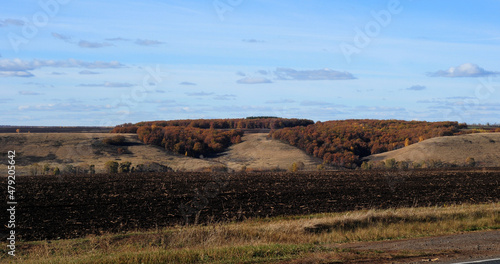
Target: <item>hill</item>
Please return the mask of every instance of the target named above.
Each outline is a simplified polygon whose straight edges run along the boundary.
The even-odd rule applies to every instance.
[[[441,136],[449,136],[464,133],[460,130],[468,127],[464,124],[459,124],[456,122],[435,122],[415,121],[393,120],[377,120],[363,119],[361,120],[343,120],[320,122],[304,127],[305,126],[287,127],[273,131],[269,134],[273,139],[277,139],[303,150],[307,153],[313,156],[321,159],[326,163],[336,166],[350,168],[354,168],[360,165],[363,158],[370,155],[389,151],[413,144],[424,140],[430,138]]]
[[[479,133],[472,134],[453,136],[431,138],[415,144],[399,149],[369,156],[365,159],[372,161],[383,161],[387,159],[394,159],[397,161],[402,161],[409,160],[415,162],[420,162],[426,160],[438,160],[449,163],[463,164],[468,157],[472,157],[479,166],[496,167],[500,167],[500,133]]]
[[[303,151],[297,148],[281,142],[277,140],[272,140],[267,138],[267,133],[253,133],[251,134],[245,134],[241,143],[232,146],[217,159],[231,169],[238,171],[244,166],[248,169],[274,169],[278,168],[283,169],[289,169],[292,163],[297,162],[304,162],[304,170],[316,170],[318,165],[322,163],[320,159],[309,156]]]
[[[31,175],[32,164],[38,164],[38,175],[46,164],[53,168],[58,167],[62,172],[69,166],[84,168],[94,165],[97,173],[105,171],[105,162],[112,160],[120,163],[127,161],[131,162],[133,166],[155,162],[161,165],[170,167],[175,170],[196,171],[205,170],[211,167],[224,165],[231,169],[238,171],[244,166],[250,169],[273,169],[277,168],[288,169],[293,162],[303,161],[306,169],[315,169],[321,162],[309,156],[301,150],[278,141],[266,139],[267,133],[251,133],[243,135],[241,143],[231,146],[226,152],[211,158],[193,158],[171,152],[157,146],[145,144],[139,140],[136,134],[119,134],[125,137],[124,142],[117,145],[104,144],[103,141],[117,136],[116,134],[98,133],[25,133],[16,134],[12,133],[0,133],[0,153],[5,156],[9,150],[16,150],[16,171],[18,175]],[[7,171],[6,162],[0,166],[2,170]]]

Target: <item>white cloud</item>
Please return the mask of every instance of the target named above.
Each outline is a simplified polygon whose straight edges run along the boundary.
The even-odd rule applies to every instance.
[[[33,77],[34,75],[29,72],[25,71],[0,71],[0,77]]]
[[[285,80],[341,80],[356,79],[351,73],[347,72],[343,72],[332,70],[327,68],[318,70],[304,70],[300,71],[289,68],[277,68],[274,73],[278,79]]]
[[[459,77],[479,77],[493,75],[499,75],[499,72],[488,71],[482,68],[475,64],[469,63],[465,63],[456,67],[451,67],[447,70],[441,70],[434,72],[426,74],[431,77],[452,77],[450,78]]]
[[[248,77],[241,79],[237,81],[237,83],[242,84],[256,84],[271,83],[272,81],[266,78],[256,77]]]

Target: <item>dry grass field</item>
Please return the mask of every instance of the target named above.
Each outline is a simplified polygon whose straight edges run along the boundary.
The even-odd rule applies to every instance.
[[[266,139],[266,133],[247,134],[242,138],[243,142],[233,146],[217,157],[200,159],[182,156],[152,145],[146,145],[139,141],[135,134],[122,134],[126,139],[124,146],[112,146],[102,143],[103,139],[116,136],[116,134],[96,133],[24,133],[17,134],[8,133],[0,133],[0,153],[5,154],[10,150],[16,150],[16,161],[18,165],[17,171],[18,175],[29,175],[29,165],[36,163],[42,166],[46,164],[52,167],[58,167],[62,170],[67,165],[78,166],[85,165],[95,165],[97,173],[104,172],[104,164],[111,159],[119,162],[130,161],[133,166],[150,162],[155,162],[170,167],[175,170],[188,171],[198,171],[213,166],[223,165],[238,172],[244,167],[257,170],[265,170],[278,168],[289,169],[292,163],[302,161],[305,165],[305,169],[312,170],[322,161],[309,156],[301,150],[278,141]],[[2,164],[0,169],[5,168],[6,164]]]
[[[368,159],[372,161],[381,161],[394,158],[397,161],[402,161],[409,160],[415,162],[419,162],[425,160],[440,160],[449,163],[463,164],[468,157],[473,158],[479,166],[490,167],[500,167],[500,133],[479,133],[477,134],[471,134],[456,136],[431,138],[404,148],[396,150],[369,156]]]
[[[176,226],[162,229],[114,234],[93,235],[75,239],[70,239],[20,242],[18,258],[0,257],[0,261],[8,263],[298,263],[416,263],[442,260],[475,256],[493,256],[500,251],[499,245],[489,245],[498,235],[498,231],[474,232],[448,237],[448,244],[443,248],[436,247],[436,241],[425,237],[452,234],[477,230],[495,230],[499,228],[499,203],[490,204],[413,208],[378,210],[365,210],[341,213],[334,213],[275,218],[255,219],[243,222],[220,224],[211,224],[204,226]],[[406,240],[398,244],[399,239],[420,238],[413,240]],[[470,247],[471,241],[479,240],[475,245]],[[6,247],[4,241],[0,245]],[[367,243],[365,241],[380,241]]]
[[[276,140],[266,139],[267,133],[256,133],[252,134],[247,134],[242,138],[243,142],[232,146],[219,158],[217,160],[234,170],[237,171],[241,170],[242,166],[252,169],[273,169],[277,168],[284,169],[289,169],[293,162],[303,162],[305,166],[304,170],[316,170],[317,166],[323,162],[319,159],[308,155],[303,151],[297,148]]]

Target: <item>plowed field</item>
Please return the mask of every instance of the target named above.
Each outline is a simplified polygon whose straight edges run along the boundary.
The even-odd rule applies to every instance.
[[[246,218],[333,212],[361,209],[494,202],[500,201],[500,168],[479,170],[428,170],[406,171],[353,171],[331,172],[274,173],[222,174],[173,172],[169,173],[54,176],[16,177],[16,235],[22,240],[34,240],[81,237],[85,235],[153,228],[194,222],[199,211],[198,223],[213,221],[242,220]],[[7,214],[1,214],[1,223],[8,223]],[[6,179],[2,179],[2,185],[6,186]]]

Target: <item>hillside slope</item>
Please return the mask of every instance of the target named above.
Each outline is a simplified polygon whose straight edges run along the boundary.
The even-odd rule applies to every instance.
[[[477,134],[471,134],[455,136],[432,138],[400,149],[373,155],[367,157],[368,160],[375,161],[381,161],[393,158],[398,161],[410,160],[416,162],[432,159],[452,163],[462,164],[468,157],[472,157],[481,166],[500,166],[500,133],[481,133]]]
[[[289,169],[294,162],[303,162],[306,170],[316,170],[317,166],[323,162],[319,159],[308,155],[303,151],[297,148],[276,140],[267,139],[267,133],[254,133],[250,134],[245,134],[241,143],[232,146],[217,159],[218,160],[230,168],[237,171],[241,170],[242,166],[253,169],[273,169],[278,167],[281,169]]]
[[[147,145],[138,140],[136,134],[122,134],[126,139],[124,146],[112,146],[102,143],[103,139],[116,136],[116,134],[98,133],[25,133],[18,134],[10,133],[0,133],[0,153],[5,156],[9,150],[16,150],[16,171],[18,175],[29,175],[30,166],[36,163],[42,166],[47,164],[51,167],[57,167],[63,170],[66,165],[81,166],[95,165],[96,172],[105,172],[105,162],[112,160],[119,162],[130,161],[133,166],[150,162],[155,162],[170,167],[175,170],[196,171],[216,165],[224,165],[233,170],[240,171],[243,166],[253,169],[273,169],[278,167],[282,169],[288,169],[293,162],[303,161],[306,169],[315,169],[321,161],[309,156],[301,150],[279,141],[266,139],[267,133],[245,134],[242,139],[242,143],[231,146],[228,150],[217,157],[200,159],[172,153],[154,145]],[[6,163],[0,165],[0,169],[6,171]],[[119,148],[126,149],[123,153],[118,153]]]
[[[156,162],[160,164],[168,166],[174,169],[196,170],[213,165],[218,163],[205,160],[197,159],[173,154],[166,151],[159,147],[144,144],[137,139],[137,135],[133,134],[120,134],[126,137],[126,142],[125,146],[110,146],[102,143],[102,139],[116,136],[116,134],[98,133],[34,133],[8,134],[0,134],[0,152],[3,156],[10,150],[16,150],[16,171],[18,175],[28,175],[30,165],[37,163],[42,166],[47,163],[52,167],[58,167],[62,170],[66,165],[79,166],[84,164],[96,166],[96,172],[104,172],[104,165],[107,161],[114,160],[118,162],[130,161],[134,166],[148,162]],[[118,153],[118,148],[126,149],[128,153]],[[1,169],[6,167],[5,163],[0,166]]]

